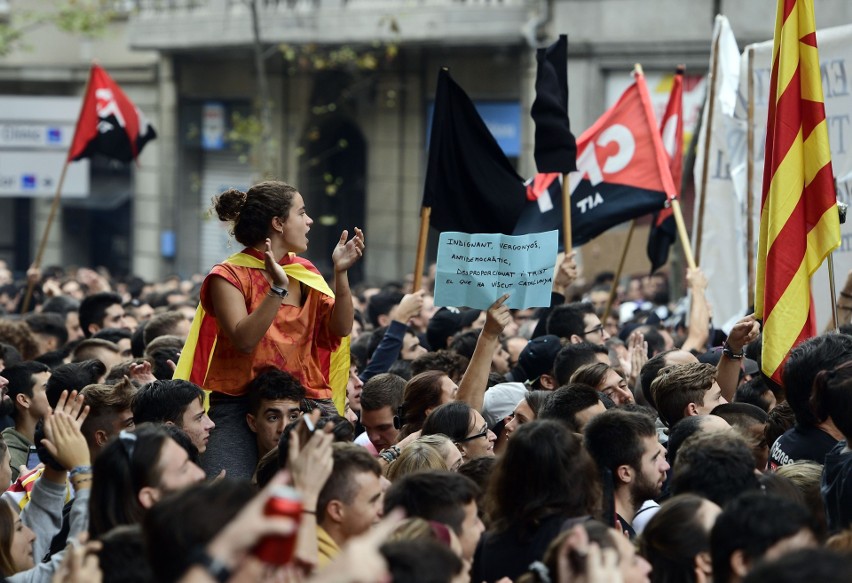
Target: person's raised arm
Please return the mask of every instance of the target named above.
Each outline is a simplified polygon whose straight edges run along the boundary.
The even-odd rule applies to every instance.
[[[251,353],[266,333],[274,320],[283,300],[283,296],[269,291],[259,306],[249,315],[247,311],[245,299],[240,291],[221,277],[212,277],[210,283],[210,293],[218,326],[235,346],[242,352]],[[272,286],[287,290],[289,283],[288,277],[273,255],[270,239],[267,239],[264,257],[265,269]]]
[[[332,254],[332,259],[334,266],[334,282],[335,304],[330,317],[329,326],[330,332],[336,336],[343,337],[348,336],[351,332],[354,316],[354,309],[348,277],[348,269],[360,259],[365,248],[364,233],[356,227],[354,236],[347,241],[348,231],[344,230]]]
[[[699,267],[687,269],[687,283],[692,294],[688,332],[687,337],[682,346],[682,350],[704,352],[709,336],[709,329],[710,313],[705,294],[707,286],[707,279]]]
[[[316,567],[319,561],[317,535],[318,511],[317,507],[319,495],[333,469],[332,443],[333,439],[333,424],[329,423],[319,430],[314,431],[304,447],[300,447],[300,438],[298,430],[291,432],[288,444],[288,469],[292,475],[294,487],[302,494],[303,511],[298,530],[297,542],[294,556],[300,564]],[[319,418],[319,410],[315,410],[312,414],[311,421],[315,424]]]
[[[757,338],[760,332],[760,327],[753,314],[743,318],[735,324],[727,338],[722,355],[717,366],[717,381],[722,391],[722,395],[728,402],[732,401],[738,386],[744,347]]]
[[[509,308],[503,304],[508,299],[509,295],[505,294],[487,309],[485,324],[476,343],[475,349],[468,366],[459,384],[457,399],[465,402],[476,410],[481,411],[493,356],[499,345],[501,333],[511,318]]]
[[[361,381],[365,382],[374,376],[388,371],[390,367],[398,358],[403,344],[403,340],[408,328],[408,322],[422,311],[424,291],[420,290],[404,296],[400,303],[392,308],[389,314],[391,321],[382,339],[373,354],[368,365],[359,376]]]

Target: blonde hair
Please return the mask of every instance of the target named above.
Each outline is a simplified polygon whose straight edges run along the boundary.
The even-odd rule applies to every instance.
[[[839,532],[830,537],[825,543],[825,547],[848,556],[852,554],[852,530],[847,529]]]
[[[430,445],[439,451],[445,461],[449,456],[451,451],[458,448],[449,437],[443,434],[438,433],[419,437],[414,443],[420,443]]]
[[[422,442],[422,438],[406,446],[402,451],[400,456],[387,467],[386,477],[392,482],[406,475],[418,472],[434,470],[449,470],[441,451],[437,446]]]

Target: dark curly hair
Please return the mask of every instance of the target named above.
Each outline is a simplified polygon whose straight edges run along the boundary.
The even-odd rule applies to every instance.
[[[232,222],[231,233],[238,242],[246,246],[254,246],[266,239],[272,218],[277,216],[287,218],[295,195],[299,191],[294,187],[281,181],[264,181],[254,185],[244,192],[232,188],[213,198],[213,207],[220,221]]]

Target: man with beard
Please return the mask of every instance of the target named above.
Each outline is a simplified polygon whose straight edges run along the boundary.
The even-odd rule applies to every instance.
[[[669,466],[666,460],[665,450],[657,439],[654,421],[651,416],[642,412],[612,409],[599,414],[590,420],[585,429],[585,440],[586,448],[595,460],[602,475],[605,493],[603,502],[605,515],[607,510],[614,508],[615,517],[620,523],[620,527],[633,539],[636,535],[632,523],[637,511],[645,501],[657,498],[661,493]],[[607,485],[612,483],[612,500],[608,499]]]

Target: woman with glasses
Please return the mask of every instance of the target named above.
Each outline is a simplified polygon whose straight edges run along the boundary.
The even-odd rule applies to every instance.
[[[203,461],[207,474],[214,475],[224,468],[231,477],[251,477],[259,456],[254,438],[245,421],[248,411],[247,386],[263,369],[274,368],[294,374],[305,388],[307,397],[329,413],[343,410],[348,367],[348,343],[342,340],[351,333],[354,311],[347,271],[361,258],[365,248],[363,231],[356,227],[352,239],[344,229],[331,255],[335,278],[331,288],[311,262],[297,256],[308,249],[308,234],[314,221],[308,216],[302,195],[294,187],[279,181],[268,181],[255,184],[244,193],[233,188],[214,198],[213,207],[220,220],[230,223],[232,236],[246,248],[213,267],[200,289],[201,304],[174,377],[188,379],[210,391],[210,415],[217,427]]]
[[[481,457],[494,457],[495,434],[490,430],[481,414],[466,403],[459,401],[455,401],[438,406],[426,419],[423,425],[422,435],[444,434],[454,442],[461,453],[464,462]]]
[[[92,490],[90,501],[90,521],[89,530],[91,538],[97,538],[117,526],[141,523],[146,511],[166,494],[203,480],[205,476],[201,468],[191,461],[189,454],[162,427],[144,424],[137,427],[134,433],[122,431],[119,436],[107,444],[94,462]]]

